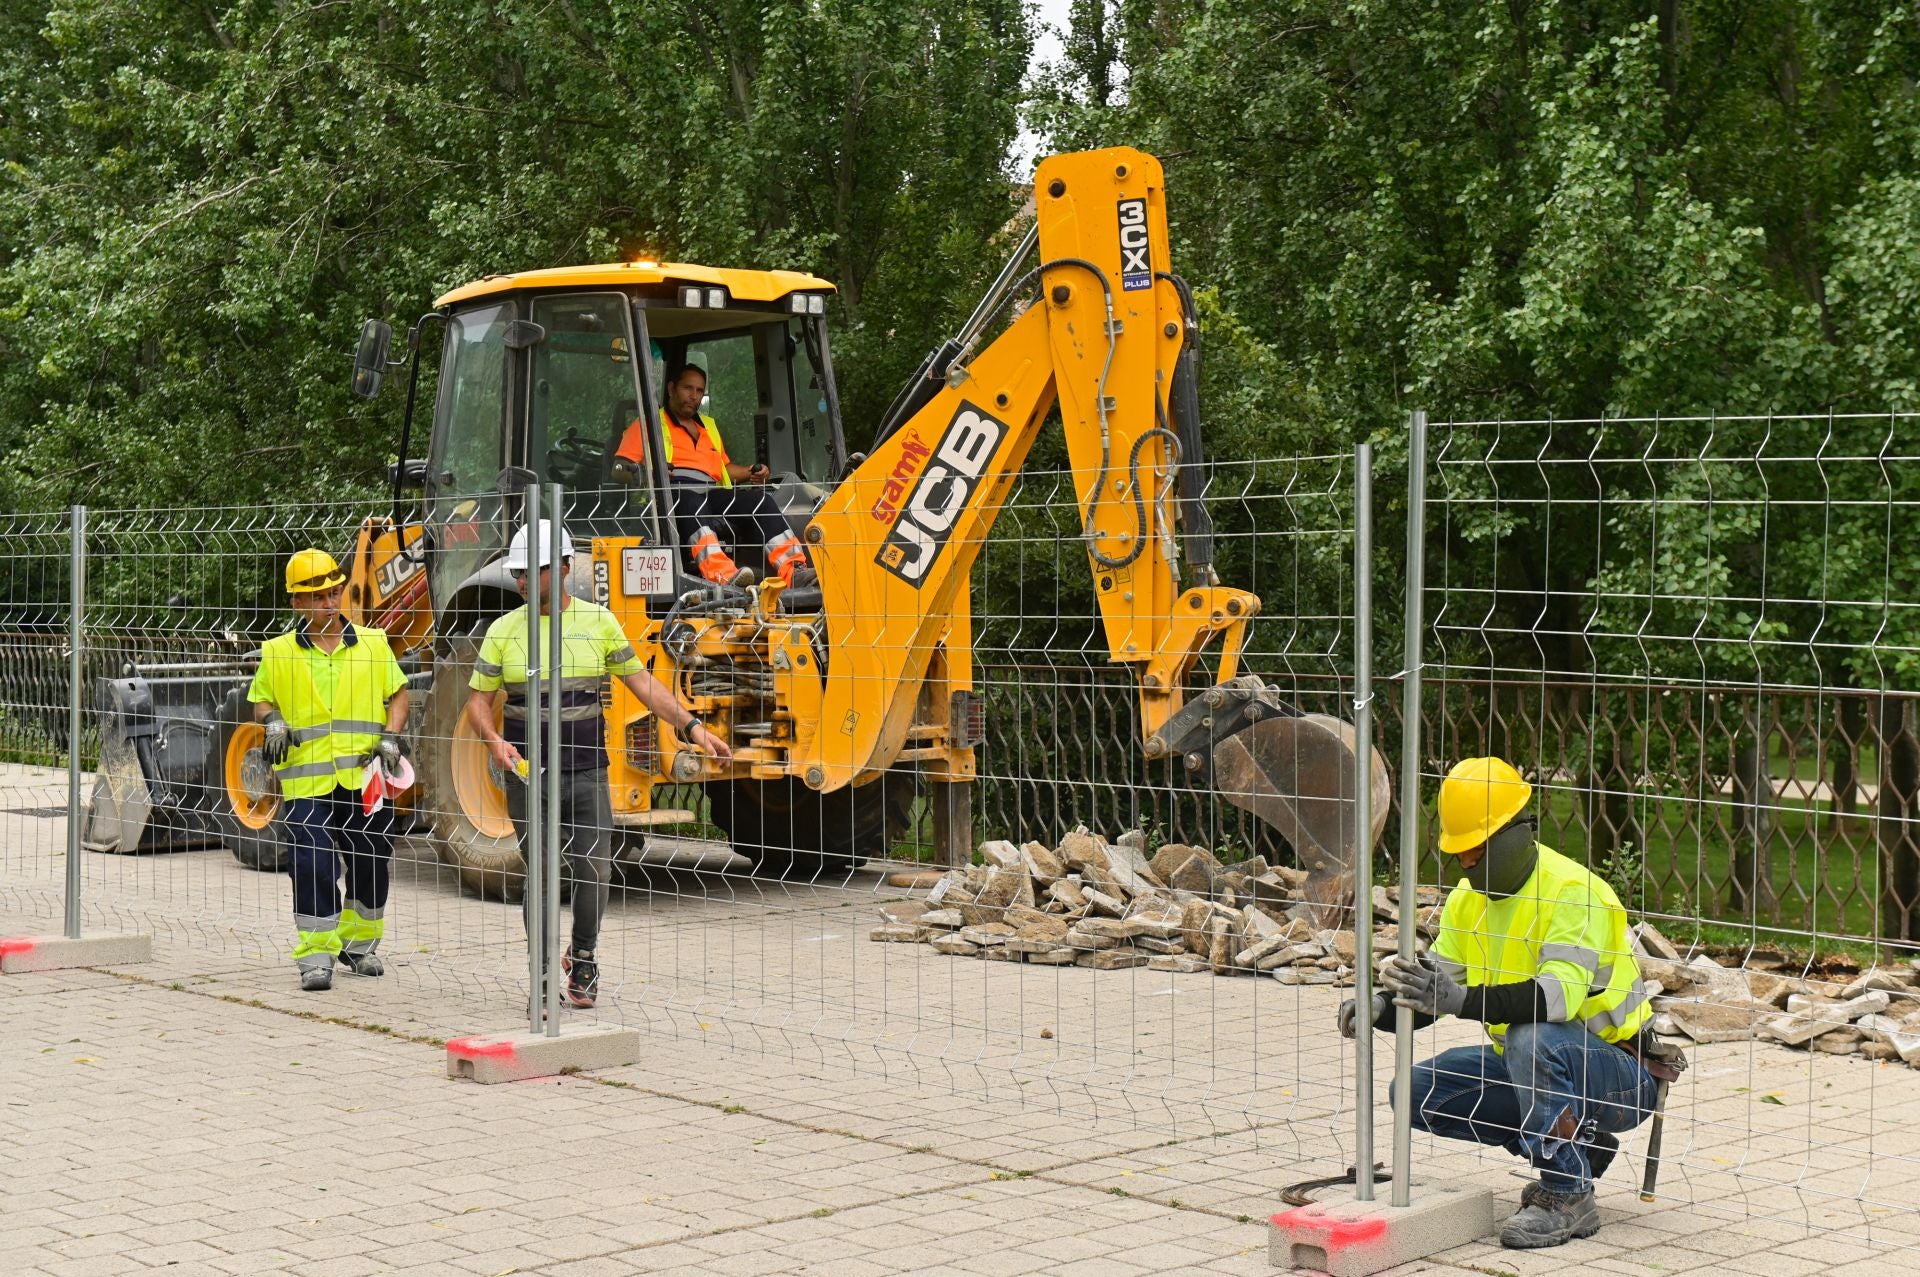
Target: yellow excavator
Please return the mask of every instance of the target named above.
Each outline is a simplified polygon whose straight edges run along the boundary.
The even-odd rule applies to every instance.
[[[984,720],[973,677],[970,572],[1038,433],[1057,406],[1077,490],[1082,543],[1111,657],[1136,673],[1143,751],[1272,824],[1302,859],[1312,900],[1329,915],[1351,896],[1356,743],[1349,724],[1297,710],[1238,664],[1260,598],[1217,580],[1205,504],[1194,299],[1170,265],[1162,165],[1142,151],[1114,148],[1045,158],[1035,174],[1035,222],[963,328],[928,357],[887,412],[864,456],[845,446],[825,319],[833,285],[807,274],[634,261],[489,276],[446,294],[406,336],[412,359],[390,360],[391,328],[369,319],[355,363],[355,393],[371,398],[391,370],[412,365],[400,456],[409,454],[423,335],[439,326],[442,347],[426,455],[395,466],[395,516],[367,519],[346,558],[348,617],[386,629],[418,688],[411,746],[422,781],[412,800],[440,855],[475,888],[503,892],[520,870],[499,776],[461,711],[480,632],[519,599],[501,560],[528,482],[564,484],[567,528],[592,554],[576,558],[570,588],[613,609],[648,666],[733,747],[730,765],[687,749],[616,682],[604,694],[614,821],[630,831],[694,819],[653,803],[663,785],[702,785],[710,819],[763,872],[817,876],[887,852],[904,829],[912,773],[930,784],[937,850],[951,864],[972,853],[970,789]],[[247,863],[274,869],[284,858],[277,792],[243,696],[245,670],[117,679],[88,841],[103,850],[136,851],[207,828]],[[708,403],[732,457],[766,465],[777,504],[804,541],[818,581],[789,589],[776,576],[744,589],[696,577],[667,505],[671,481],[658,433],[664,369],[690,364],[707,371]],[[1371,749],[1374,800],[1369,852],[1388,811],[1385,762]],[[616,453],[633,422],[651,428],[639,473]],[[156,738],[210,720],[206,747],[165,750]],[[1200,680],[1195,662],[1217,643],[1211,679]],[[193,792],[212,796],[201,820],[188,813]]]

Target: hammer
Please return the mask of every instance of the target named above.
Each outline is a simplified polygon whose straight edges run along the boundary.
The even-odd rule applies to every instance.
[[[1657,1082],[1656,1102],[1649,1131],[1640,1201],[1652,1203],[1656,1197],[1655,1191],[1660,1165],[1664,1117],[1664,1106],[1668,1095],[1669,1083],[1663,1079]]]

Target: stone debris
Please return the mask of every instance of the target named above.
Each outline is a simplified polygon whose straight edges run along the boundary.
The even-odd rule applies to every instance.
[[[1226,865],[1205,848],[1171,842],[1152,849],[1138,830],[1113,840],[1079,827],[1054,846],[997,840],[981,844],[979,863],[946,872],[920,900],[882,902],[874,942],[923,943],[944,956],[1112,971],[1143,967],[1154,972],[1270,977],[1292,986],[1351,986],[1359,953],[1353,929],[1320,929],[1303,894],[1304,871],[1255,859]],[[1799,959],[1778,951],[1752,947],[1729,965],[1675,942],[1644,920],[1628,931],[1632,949],[1653,994],[1653,1032],[1699,1044],[1762,1042],[1797,1049],[1920,1065],[1920,960],[1824,979],[1811,976]],[[1394,887],[1375,886],[1370,907],[1375,962],[1398,947],[1399,894]],[[1417,944],[1422,950],[1436,937],[1444,891],[1422,885],[1414,901]]]

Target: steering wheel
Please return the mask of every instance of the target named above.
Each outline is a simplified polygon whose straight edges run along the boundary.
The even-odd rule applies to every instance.
[[[564,468],[570,471],[570,477],[577,486],[581,480],[589,477],[597,481],[605,469],[607,450],[603,443],[583,437],[576,431],[570,430],[566,435],[549,445],[549,470],[554,471]]]

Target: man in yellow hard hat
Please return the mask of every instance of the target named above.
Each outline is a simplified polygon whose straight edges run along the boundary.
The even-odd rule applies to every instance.
[[[1438,939],[1417,961],[1385,960],[1370,1017],[1376,1028],[1393,1029],[1393,1006],[1412,1009],[1419,1028],[1446,1014],[1484,1023],[1491,1044],[1449,1049],[1416,1066],[1412,1074],[1411,1124],[1442,1136],[1504,1146],[1539,1168],[1540,1178],[1523,1192],[1521,1209],[1502,1224],[1501,1244],[1515,1249],[1554,1246],[1599,1230],[1593,1183],[1619,1149],[1616,1135],[1640,1124],[1656,1107],[1657,1078],[1674,1076],[1643,1031],[1652,1011],[1627,937],[1627,916],[1612,888],[1588,869],[1536,841],[1531,786],[1504,759],[1485,757],[1461,761],[1446,777],[1439,792],[1440,850],[1461,875],[1443,906]],[[1349,999],[1340,1010],[1339,1030],[1350,1038],[1357,1030],[1357,1006]]]
[[[291,865],[297,938],[293,954],[304,991],[329,990],[336,958],[352,972],[368,977],[384,974],[376,949],[384,933],[392,847],[392,808],[383,804],[371,815],[362,810],[361,790],[368,762],[375,759],[390,775],[398,772],[408,705],[406,680],[381,629],[348,623],[339,610],[345,575],[327,552],[311,548],[294,553],[286,568],[286,587],[296,619],[293,629],[263,644],[260,664],[247,694],[264,734],[260,751],[277,772],[292,849]],[[345,901],[339,886],[344,861]]]

